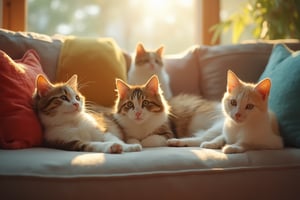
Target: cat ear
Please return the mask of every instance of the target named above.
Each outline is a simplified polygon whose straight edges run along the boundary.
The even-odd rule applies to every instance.
[[[240,85],[240,81],[236,74],[230,70],[228,70],[227,75],[227,92],[231,93],[232,91],[233,90]]]
[[[164,46],[162,46],[156,50],[156,53],[160,56],[164,55],[163,54],[164,48]]]
[[[158,75],[152,75],[150,79],[149,79],[145,85],[147,89],[153,93],[154,94],[158,94],[159,92],[159,80],[157,76]]]
[[[39,97],[43,97],[46,96],[50,89],[52,89],[53,86],[44,75],[40,74],[39,74],[36,79],[36,91]]]
[[[78,85],[78,81],[76,80],[78,80],[78,76],[75,74],[65,83],[67,84],[72,87],[72,88],[77,89]]]
[[[142,43],[138,43],[136,49],[136,54],[139,55],[144,54],[146,52],[144,47]]]
[[[264,101],[267,97],[268,97],[270,92],[271,86],[271,80],[269,78],[265,78],[267,79],[264,79],[258,83],[255,87],[255,90],[261,94]]]
[[[130,89],[130,88],[125,82],[120,79],[117,78],[116,81],[116,86],[118,94],[120,99],[122,99],[126,98],[127,94]]]

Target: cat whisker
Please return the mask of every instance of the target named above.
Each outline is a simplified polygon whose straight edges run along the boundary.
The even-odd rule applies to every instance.
[[[80,80],[82,81],[78,82],[78,89],[79,91],[83,88],[87,87],[96,82],[94,81],[90,81]]]

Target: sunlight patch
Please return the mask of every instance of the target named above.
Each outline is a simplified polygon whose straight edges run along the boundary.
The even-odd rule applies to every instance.
[[[192,150],[190,151],[201,160],[228,160],[228,159],[227,155],[221,152],[216,150],[206,149],[201,149],[197,150]],[[205,150],[205,154],[204,152]]]
[[[93,153],[91,154],[85,154],[76,156],[71,162],[72,165],[88,166],[89,165],[99,165],[104,163],[106,159],[105,158],[105,154],[101,153]]]

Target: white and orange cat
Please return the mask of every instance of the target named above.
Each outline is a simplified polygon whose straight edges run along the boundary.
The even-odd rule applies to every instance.
[[[249,150],[274,149],[279,149],[283,148],[283,142],[279,132],[277,121],[275,115],[268,108],[268,98],[271,86],[271,82],[268,78],[263,80],[256,84],[246,83],[240,80],[233,72],[229,70],[227,76],[227,89],[222,100],[222,106],[225,117],[222,134],[211,141],[202,143],[201,147],[206,148],[218,149],[222,148],[223,153],[240,153]]]
[[[131,144],[140,144],[144,147],[150,147],[167,146],[167,139],[173,138],[173,133],[171,130],[168,119],[169,113],[169,106],[163,95],[159,83],[159,78],[154,74],[147,82],[141,85],[132,85],[125,82],[120,79],[116,79],[116,85],[118,96],[115,105],[114,117],[116,121],[122,129],[125,136],[124,141]]]
[[[154,51],[146,50],[143,45],[144,44],[138,43],[140,44],[137,44],[136,50],[132,60],[133,60],[132,64],[128,72],[128,78],[127,83],[131,84],[132,85],[139,85],[143,84],[154,74],[158,76],[160,83],[161,88],[166,99],[172,98],[172,94],[169,81],[169,76],[165,69],[163,61],[163,53],[164,47],[162,46],[158,48],[158,49]]]
[[[85,107],[85,98],[78,90],[77,75],[73,75],[67,82],[53,84],[49,82],[47,78],[42,75],[39,75],[36,80],[36,90],[34,96],[35,104],[37,112],[44,129],[44,138],[45,144],[49,147],[77,151],[85,151],[111,153],[118,153],[134,151],[139,151],[143,148],[138,144],[126,144],[121,140],[119,138],[122,133],[117,125],[102,115],[90,112]]]

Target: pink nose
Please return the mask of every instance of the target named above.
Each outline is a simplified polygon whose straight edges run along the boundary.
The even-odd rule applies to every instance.
[[[241,114],[240,113],[236,113],[235,116],[238,120],[241,116]]]
[[[154,64],[151,63],[150,65],[150,69],[152,69],[153,71],[154,67]]]
[[[80,106],[79,105],[78,103],[73,103],[73,104],[76,109]]]
[[[141,115],[141,112],[136,112],[136,116],[138,119]]]

